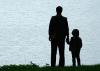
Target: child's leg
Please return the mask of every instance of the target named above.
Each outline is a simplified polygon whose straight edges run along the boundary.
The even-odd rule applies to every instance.
[[[75,54],[76,53],[72,52],[72,60],[73,66],[76,66]]]
[[[80,58],[80,51],[78,51],[77,54],[77,61],[79,67],[81,65]]]

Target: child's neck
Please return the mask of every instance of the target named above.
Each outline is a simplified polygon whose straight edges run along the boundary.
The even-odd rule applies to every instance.
[[[78,36],[72,36],[75,37],[80,37]]]

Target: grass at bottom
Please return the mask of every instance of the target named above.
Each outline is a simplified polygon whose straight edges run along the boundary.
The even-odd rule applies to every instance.
[[[78,67],[67,66],[69,67],[65,66],[67,67],[50,67],[48,66],[40,67],[37,65],[5,65],[0,67],[0,71],[100,71],[100,64],[96,65],[85,65]]]

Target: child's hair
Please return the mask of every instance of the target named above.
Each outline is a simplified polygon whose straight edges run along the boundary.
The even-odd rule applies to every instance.
[[[79,30],[77,29],[73,29],[72,34],[74,36],[79,36]]]

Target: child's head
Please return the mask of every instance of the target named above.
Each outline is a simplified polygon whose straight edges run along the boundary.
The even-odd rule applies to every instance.
[[[72,34],[74,36],[79,36],[79,30],[77,29],[73,29]]]

